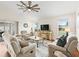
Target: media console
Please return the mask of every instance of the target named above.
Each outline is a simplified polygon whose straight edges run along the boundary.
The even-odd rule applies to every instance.
[[[37,31],[37,35],[42,38],[45,39],[49,40],[53,40],[53,33],[50,31]]]

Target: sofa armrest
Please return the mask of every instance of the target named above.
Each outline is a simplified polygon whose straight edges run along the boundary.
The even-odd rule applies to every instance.
[[[48,47],[53,49],[56,50],[63,52],[67,51],[66,50],[66,48],[58,46],[52,45],[48,45]]]
[[[28,44],[30,45],[23,48],[21,48],[21,53],[25,54],[26,53],[30,50],[35,49],[36,49],[36,44],[35,43],[31,44]]]
[[[50,57],[55,56],[54,53],[56,51],[61,51],[61,52],[66,54],[66,49],[62,47],[58,46],[56,46],[51,44],[49,45],[48,46],[49,55]]]
[[[66,55],[59,51],[55,51],[54,55],[58,57],[68,57]]]

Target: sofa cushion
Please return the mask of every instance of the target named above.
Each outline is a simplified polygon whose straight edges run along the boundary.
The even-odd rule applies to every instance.
[[[25,40],[21,37],[17,37],[17,39],[19,42],[23,40]]]
[[[21,53],[24,54],[28,52],[31,53],[28,51],[34,50],[34,49],[36,45],[37,44],[28,44],[30,45],[22,48],[21,49]]]
[[[55,56],[60,57],[68,57],[66,55],[59,51],[55,51],[54,54]]]
[[[22,35],[22,37],[24,40],[28,40],[28,36],[26,35]]]
[[[21,48],[25,47],[29,45],[28,41],[22,40],[21,39],[20,44]]]

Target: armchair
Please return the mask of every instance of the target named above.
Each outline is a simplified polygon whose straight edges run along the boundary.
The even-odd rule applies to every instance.
[[[56,57],[56,52],[58,51],[63,53],[61,54],[65,54],[64,55],[69,57],[73,55],[70,54],[75,50],[77,49],[77,42],[78,44],[77,37],[75,36],[70,37],[68,38],[68,42],[66,43],[65,47],[56,46],[51,44],[48,45],[49,55],[49,57]]]
[[[29,43],[29,45],[22,48],[21,47],[18,40],[16,39],[18,38],[13,37],[11,34],[7,33],[3,33],[2,35],[3,39],[6,44],[6,46],[8,50],[8,52],[11,56],[12,57],[35,57],[36,51],[36,44],[34,43]]]

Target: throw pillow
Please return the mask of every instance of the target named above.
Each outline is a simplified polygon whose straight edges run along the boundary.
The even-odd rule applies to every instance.
[[[57,45],[63,47],[65,46],[66,42],[67,36],[63,36],[65,35],[61,36],[57,42]]]
[[[70,54],[74,57],[79,57],[79,52],[77,49],[75,50]]]
[[[57,42],[57,45],[63,47],[62,44],[62,40],[60,38]]]

